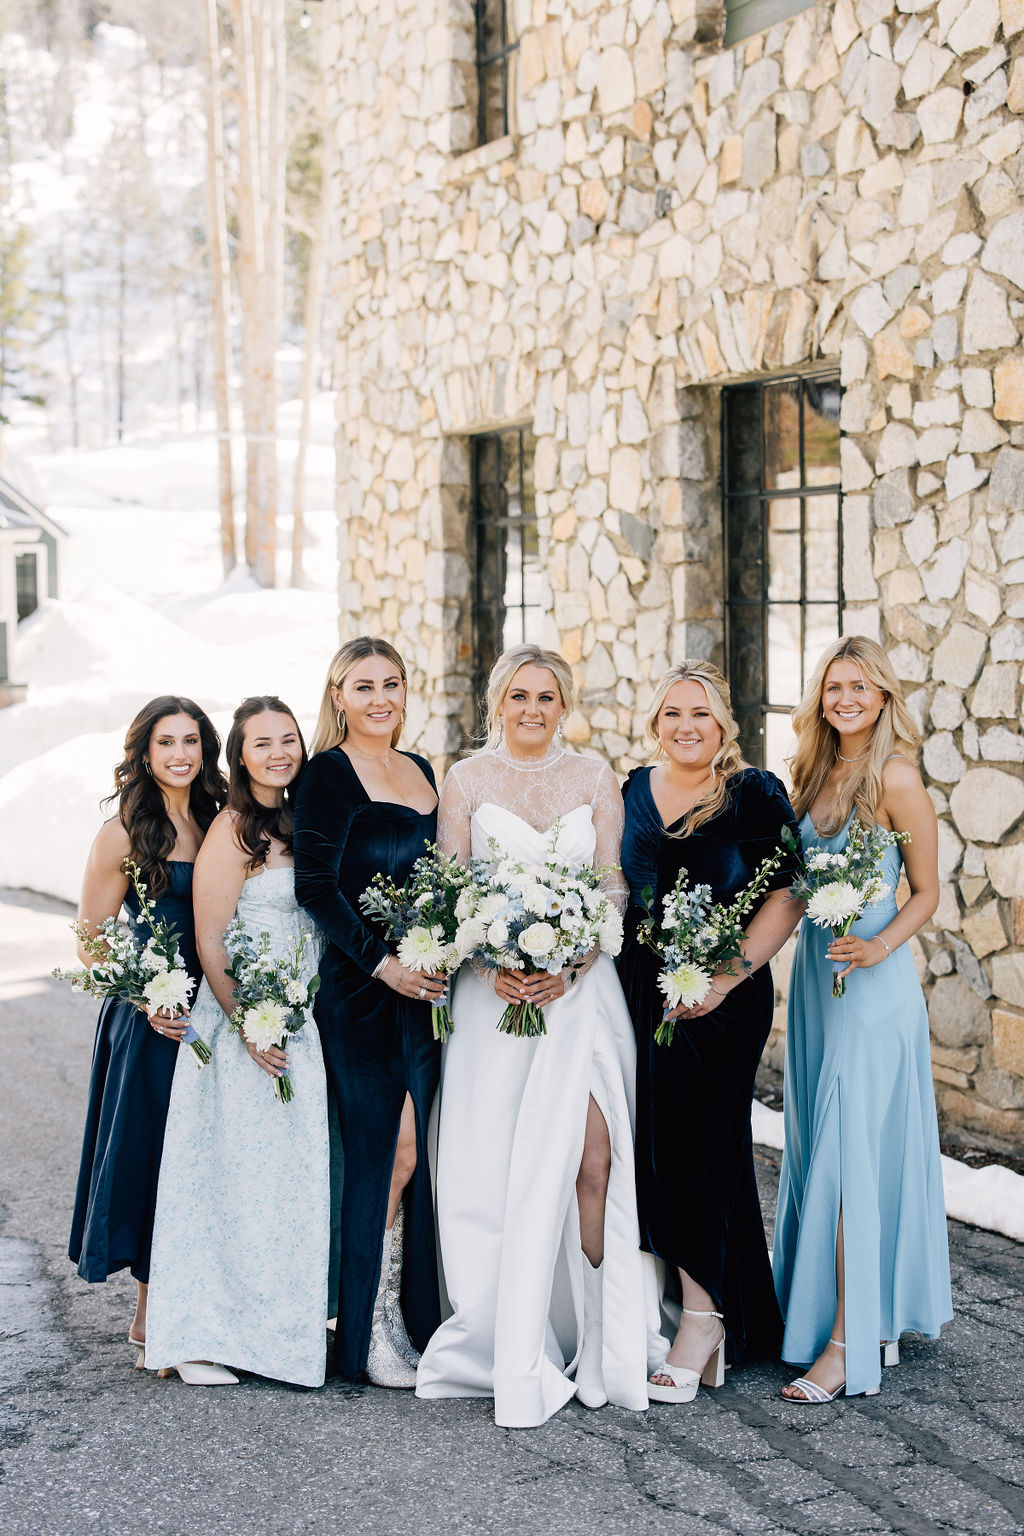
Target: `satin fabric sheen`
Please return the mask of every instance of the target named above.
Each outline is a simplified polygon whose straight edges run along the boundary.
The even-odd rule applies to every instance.
[[[400,996],[370,973],[390,951],[382,927],[361,915],[358,898],[379,871],[401,884],[436,835],[436,810],[423,815],[403,805],[370,800],[346,754],[336,747],[311,758],[298,791],[295,813],[295,891],[298,902],[310,912],[327,939],[315,1009],[329,1082],[337,1104],[344,1160],[335,1354],[340,1373],[354,1381],[365,1367],[381,1260],[387,1202],[402,1110],[408,1091],[416,1112],[417,1166],[404,1195],[405,1217],[402,1311],[408,1332],[419,1349],[425,1345],[440,1320],[433,1207],[427,1149],[427,1127],[438,1080],[440,1048],[433,1038],[430,1004]],[[409,753],[431,785],[434,776],[427,760]]]
[[[832,998],[833,967],[825,954],[831,934],[804,919],[799,933],[789,991],[785,1081],[785,1140],[774,1247],[775,1282],[786,1326],[782,1358],[797,1365],[813,1361],[828,1342],[836,1308],[835,1254],[838,1214],[843,1210],[847,1392],[854,1395],[878,1386],[881,1374],[879,1342],[911,1329],[934,1338],[952,1315],[945,1211],[925,1001],[909,947],[903,944],[878,965],[850,973],[843,998]],[[866,940],[889,925],[898,908],[892,894],[866,910],[850,929]],[[799,828],[804,843],[836,852],[847,844],[849,824],[833,837],[818,837],[807,815]],[[901,852],[893,846],[885,852],[885,879],[894,893],[901,875]]]
[[[678,1021],[672,1045],[656,1045],[653,1037],[663,1015],[664,998],[657,986],[658,957],[637,939],[644,889],[652,893],[656,915],[684,866],[691,884],[709,884],[715,901],[730,901],[751,879],[762,859],[778,848],[783,826],[798,830],[785,790],[774,774],[748,768],[730,779],[730,802],[720,814],[685,838],[669,837],[660,816],[650,790],[650,768],[631,772],[624,789],[626,816],[621,859],[632,897],[619,971],[636,1030],[638,1054],[636,1175],[642,1245],[674,1268],[682,1268],[713,1297],[715,1310],[723,1312],[730,1360],[777,1353],[782,1331],[774,1290],[754,1171],[749,1114],[756,1070],[772,1023],[774,988],[768,964],[735,988],[707,1017]],[[788,858],[768,883],[771,890],[787,887],[793,879],[792,861]]]
[[[156,1033],[145,1014],[126,1002],[109,999],[101,1005],[95,1040],[82,1151],[68,1252],[83,1280],[97,1282],[126,1267],[140,1283],[148,1283],[157,1186],[166,1118],[179,1044]],[[173,860],[168,863],[170,886],[155,903],[156,915],[174,924],[187,973],[198,983],[202,973],[196,949],[191,895],[193,863]],[[131,886],[123,902],[134,924],[141,907]],[[150,930],[136,929],[144,943]]]
[[[609,1401],[632,1410],[647,1409],[647,1369],[663,1362],[666,1347],[659,1334],[655,1266],[639,1252],[632,1155],[634,1046],[630,1024],[611,960],[603,954],[567,994],[544,1009],[547,1034],[531,1040],[507,1036],[496,1029],[505,1005],[467,965],[456,980],[453,1035],[445,1047],[439,1122],[437,1201],[444,1278],[453,1311],[432,1339],[419,1365],[416,1395],[427,1398],[493,1396],[497,1425],[526,1428],[543,1423],[574,1395],[573,1370],[583,1321],[583,1274],[575,1184],[584,1144],[589,1098],[592,1094],[608,1125],[612,1156],[605,1213],[603,1375]],[[550,839],[509,810],[486,802],[472,817],[473,853],[486,856],[489,837],[513,859],[531,863],[542,857]],[[577,866],[592,861],[595,837],[589,805],[561,817],[558,852]]]

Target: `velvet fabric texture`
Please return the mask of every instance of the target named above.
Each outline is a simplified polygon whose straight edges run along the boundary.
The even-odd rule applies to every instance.
[[[95,1283],[126,1267],[138,1282],[148,1282],[159,1169],[172,1082],[179,1048],[177,1042],[156,1033],[145,1014],[127,1002],[108,999],[101,1006],[95,1039],[84,1136],[68,1253],[83,1279]],[[193,863],[173,860],[169,862],[170,886],[155,903],[156,915],[174,924],[187,971],[197,984],[202,974],[196,949],[191,895]],[[124,904],[134,922],[140,912],[138,898],[130,886]]]
[[[421,814],[403,805],[370,800],[346,752],[335,748],[312,757],[300,785],[295,810],[295,891],[298,902],[311,913],[327,939],[315,1009],[329,1085],[336,1100],[344,1158],[335,1354],[340,1373],[354,1381],[365,1367],[381,1261],[388,1196],[402,1110],[407,1091],[415,1106],[417,1165],[404,1197],[405,1214],[402,1312],[411,1339],[422,1350],[440,1321],[433,1206],[427,1151],[428,1120],[439,1077],[440,1047],[433,1038],[430,1004],[398,995],[371,973],[390,950],[381,926],[370,922],[359,910],[359,897],[379,872],[401,884],[436,835],[437,812]],[[435,778],[427,761],[409,753],[432,786]]]
[[[692,884],[708,884],[715,901],[729,901],[749,882],[763,858],[778,848],[783,826],[798,829],[781,781],[768,771],[745,769],[730,780],[730,801],[723,811],[686,838],[668,836],[682,821],[665,828],[651,793],[649,767],[632,771],[624,788],[626,815],[621,862],[632,893],[619,971],[638,1037],[636,1172],[642,1246],[692,1277],[713,1297],[715,1309],[724,1314],[729,1359],[777,1354],[782,1332],[754,1174],[750,1113],[755,1074],[772,1022],[775,987],[767,964],[735,988],[708,1016],[677,1022],[672,1046],[656,1045],[653,1037],[663,1015],[664,998],[657,986],[659,959],[637,937],[644,890],[651,889],[656,916],[682,867]],[[787,887],[795,875],[789,856],[768,883],[771,890]]]

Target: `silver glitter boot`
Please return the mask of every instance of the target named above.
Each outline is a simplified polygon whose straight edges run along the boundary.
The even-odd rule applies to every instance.
[[[398,1354],[415,1370],[421,1355],[412,1342],[407,1332],[401,1310],[401,1287],[404,1245],[404,1208],[400,1202],[392,1230],[391,1254],[385,1301],[385,1315],[391,1341]]]
[[[391,1262],[393,1233],[392,1229],[384,1232],[381,1270],[373,1309],[371,1333],[366,1370],[371,1384],[384,1387],[412,1389],[416,1383],[416,1373],[412,1366],[399,1354],[392,1341],[386,1313],[387,1288]]]

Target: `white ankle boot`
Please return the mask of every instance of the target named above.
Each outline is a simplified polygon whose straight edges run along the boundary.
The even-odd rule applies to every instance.
[[[416,1370],[400,1355],[392,1341],[387,1314],[387,1290],[391,1264],[393,1229],[386,1229],[384,1233],[381,1268],[372,1317],[371,1335],[366,1370],[370,1382],[375,1385],[393,1388],[414,1388],[416,1383]]]
[[[391,1340],[398,1354],[415,1370],[421,1356],[408,1336],[401,1309],[401,1289],[404,1237],[404,1207],[399,1204],[391,1234],[391,1251],[385,1302],[385,1315]]]
[[[608,1400],[604,1385],[602,1365],[603,1341],[603,1264],[594,1268],[584,1253],[583,1258],[584,1290],[583,1339],[575,1376],[575,1395],[587,1408],[596,1409],[607,1404]]]

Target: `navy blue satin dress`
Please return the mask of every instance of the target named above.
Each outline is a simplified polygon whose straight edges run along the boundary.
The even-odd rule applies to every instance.
[[[762,859],[777,849],[784,825],[798,833],[783,784],[770,772],[746,768],[730,780],[731,801],[720,814],[683,839],[666,835],[682,823],[665,828],[650,790],[650,768],[633,770],[623,788],[626,810],[621,863],[632,892],[624,946],[617,965],[638,1038],[636,1173],[642,1247],[685,1271],[713,1297],[715,1309],[724,1314],[729,1359],[738,1361],[749,1355],[777,1355],[782,1333],[754,1174],[750,1114],[755,1073],[771,1027],[775,992],[769,966],[761,966],[706,1016],[677,1022],[672,1046],[655,1045],[654,1035],[663,1013],[663,995],[657,987],[658,958],[636,938],[643,890],[652,888],[656,912],[684,866],[691,884],[709,884],[716,903],[731,900],[751,879]],[[789,858],[770,880],[770,890],[787,887],[795,875]]]
[[[394,1156],[406,1092],[411,1095],[416,1113],[417,1166],[404,1195],[405,1212],[402,1313],[412,1341],[422,1350],[441,1321],[433,1208],[427,1149],[427,1125],[439,1077],[440,1047],[433,1037],[430,1004],[398,995],[371,972],[390,951],[381,926],[366,919],[359,910],[359,897],[379,871],[401,884],[436,835],[437,811],[421,814],[403,805],[370,800],[346,753],[336,747],[311,758],[298,792],[295,813],[295,889],[298,902],[310,911],[327,939],[315,1009],[329,1084],[336,1101],[344,1159],[335,1355],[340,1373],[354,1381],[366,1365]],[[409,753],[432,786],[435,779],[428,761]]]
[[[110,1274],[127,1267],[138,1282],[148,1283],[154,1214],[165,1124],[179,1044],[156,1033],[145,1014],[126,1002],[109,999],[102,1004],[96,1031],[84,1137],[68,1254],[86,1281],[104,1281]],[[155,903],[156,915],[174,925],[187,972],[198,983],[202,974],[195,944],[192,892],[193,863],[173,860],[168,863],[170,886]],[[130,886],[123,904],[134,920],[139,914],[138,899]]]

